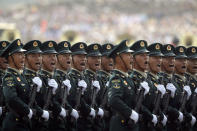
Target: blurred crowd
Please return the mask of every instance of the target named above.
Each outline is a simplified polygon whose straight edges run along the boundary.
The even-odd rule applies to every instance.
[[[64,39],[75,39],[73,38],[67,37],[69,31],[73,31],[77,42],[78,41],[84,41],[88,43],[97,42],[102,43],[106,42],[110,42],[115,43],[121,39],[128,38],[132,40],[140,39],[144,39],[151,43],[157,41],[163,43],[171,43],[173,39],[178,38],[181,44],[186,44],[185,37],[189,36],[195,44],[197,33],[197,18],[189,11],[184,12],[171,15],[163,15],[159,14],[157,15],[153,15],[146,13],[125,13],[120,11],[119,9],[115,10],[110,8],[110,6],[103,8],[99,8],[95,9],[90,7],[88,9],[86,6],[78,4],[74,5],[70,4],[50,4],[46,6],[34,5],[28,5],[22,8],[14,9],[12,11],[8,11],[4,12],[2,9],[0,12],[0,22],[5,22],[16,23],[18,29],[20,30],[22,39],[26,41],[33,39],[45,40],[49,40],[51,39],[57,41],[57,42]],[[158,12],[156,10],[152,12]],[[156,1],[158,0],[151,0]]]

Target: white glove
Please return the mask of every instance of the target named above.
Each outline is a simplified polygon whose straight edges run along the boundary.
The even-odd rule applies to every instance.
[[[150,87],[149,87],[147,82],[146,81],[142,81],[144,82],[140,83],[140,86],[145,90],[144,95],[146,95],[149,91]]]
[[[170,91],[171,93],[171,97],[174,98],[175,94],[176,88],[172,83],[168,83],[166,86],[166,89]]]
[[[96,88],[96,92],[98,92],[100,90],[100,86],[99,81],[96,80],[92,82],[94,88],[95,87]]]
[[[137,123],[139,119],[139,115],[136,111],[132,110],[132,112],[130,116],[130,120],[131,119],[136,123]]]
[[[63,83],[67,88],[67,89],[68,95],[71,88],[70,80],[67,79],[63,81]]]
[[[0,117],[2,114],[2,107],[0,107]]]
[[[71,116],[75,118],[77,120],[79,117],[79,115],[77,111],[78,110],[72,109]]]
[[[191,94],[191,90],[189,86],[184,86],[183,88],[187,93],[187,99],[189,99],[189,97],[190,97],[192,93]]]
[[[156,115],[152,114],[153,118],[152,121],[154,125],[155,127],[158,121]]]
[[[49,112],[45,110],[44,109],[41,117],[44,118],[45,121],[48,121],[49,117]]]
[[[197,87],[194,92],[197,93]]]
[[[33,113],[31,109],[29,111],[28,118],[31,119],[33,115]]]
[[[196,118],[192,115],[191,116],[192,118],[191,123],[192,127],[196,122]]]
[[[109,80],[106,84],[106,87],[110,86],[109,85]]]
[[[167,122],[167,118],[163,113],[163,120],[160,122],[164,125],[162,126],[165,126]]]
[[[66,112],[64,108],[61,108],[60,116],[64,118],[66,117]]]
[[[104,116],[104,112],[103,109],[99,108],[98,112],[98,116],[100,116],[102,118]]]
[[[33,83],[37,85],[37,92],[39,92],[41,87],[42,87],[42,81],[39,77],[35,77],[32,79]]]
[[[93,116],[91,117],[95,118],[95,111],[92,107],[91,109],[90,116]]]
[[[157,88],[159,92],[160,91],[162,95],[161,97],[163,97],[163,96],[166,92],[166,90],[164,86],[164,85],[159,84],[158,86],[157,84]]]
[[[178,119],[181,123],[183,120],[183,113],[181,112],[179,112],[179,116]]]
[[[85,91],[87,87],[87,83],[83,80],[81,80],[78,82],[78,86],[81,87],[82,87],[82,92],[84,92]]]
[[[58,88],[58,84],[57,83],[54,79],[50,79],[48,82],[48,85],[54,89],[52,90],[53,92],[54,95],[57,88]]]

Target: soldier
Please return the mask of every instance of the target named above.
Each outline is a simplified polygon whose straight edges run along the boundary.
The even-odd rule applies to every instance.
[[[27,82],[23,76],[22,77],[21,71],[23,70],[25,61],[24,51],[26,50],[22,49],[22,45],[21,40],[17,39],[14,41],[3,51],[2,56],[6,58],[8,61],[9,66],[5,75],[3,79],[3,93],[5,97],[6,106],[7,106],[9,111],[8,111],[4,120],[2,130],[5,131],[29,131],[31,128],[31,124],[30,120],[32,117],[33,113],[31,107],[30,109],[28,105],[29,99],[29,93],[30,89]]]
[[[101,60],[101,70],[97,71],[97,77],[101,86],[100,86],[101,88],[98,93],[97,96],[96,101],[99,107],[102,107],[100,108],[104,109],[104,115],[103,119],[104,123],[104,131],[109,131],[109,123],[111,118],[111,114],[109,105],[107,99],[108,101],[108,91],[109,79],[111,75],[110,74],[113,69],[114,63],[112,58],[108,57],[108,56],[110,52],[113,48],[114,46],[112,44],[108,43],[103,45],[100,51],[102,55]]]
[[[86,66],[86,50],[87,46],[86,43],[80,42],[79,42],[71,46],[72,56],[72,64],[73,68],[69,71],[69,74],[71,86],[72,87],[69,93],[68,100],[72,107],[73,108],[80,112],[80,117],[76,120],[78,121],[72,121],[73,128],[71,129],[84,130],[88,131],[92,130],[92,127],[91,122],[86,120],[87,116],[95,116],[95,111],[92,109],[90,107],[86,102],[84,99],[84,91],[86,90],[87,86],[87,84],[84,79],[83,71],[85,70]]]
[[[2,81],[5,74],[5,72],[8,66],[7,59],[3,58],[5,57],[0,57],[0,130],[1,130],[3,119],[5,116],[5,103],[3,94],[3,90]],[[1,41],[0,44],[0,55],[6,47],[10,44],[8,41]]]
[[[152,101],[146,101],[146,99],[153,93],[148,93],[150,88],[147,82],[148,81],[147,78],[145,71],[148,67],[148,52],[150,52],[146,49],[147,47],[147,42],[144,40],[138,40],[140,41],[136,41],[130,48],[130,49],[134,50],[133,57],[133,65],[134,63],[133,71],[130,75],[130,76],[134,83],[135,90],[141,90],[141,86],[143,88],[144,92],[145,93],[140,95],[144,95],[144,98],[142,105],[139,111],[138,112],[142,114],[142,116],[143,120],[140,122],[139,129],[142,130],[147,130],[147,129],[151,130],[153,129],[148,127],[148,123],[152,122],[152,124],[156,125],[157,123],[157,118],[155,114],[152,114],[151,110],[149,109],[149,105],[151,105]],[[137,97],[141,97],[143,98],[142,96],[139,96],[140,93],[139,92]],[[138,104],[142,104],[138,102],[140,100],[136,100]]]
[[[115,68],[112,72],[109,83],[109,89],[108,94],[109,104],[112,109],[113,113],[113,115],[110,122],[110,131],[125,131],[138,130],[138,126],[137,124],[139,117],[138,113],[134,110],[136,103],[136,91],[135,91],[133,83],[128,76],[127,72],[131,69],[131,54],[132,50],[129,49],[127,40],[123,40],[120,44],[113,48],[114,49],[110,52],[109,57],[112,57],[114,60],[114,68]]]
[[[176,109],[171,106],[172,103],[171,102],[174,97],[176,89],[174,85],[172,83],[172,74],[174,70],[174,62],[175,55],[173,51],[174,51],[174,47],[173,46],[169,44],[166,44],[161,47],[161,51],[163,55],[162,59],[161,68],[161,72],[159,72],[158,76],[160,81],[162,81],[159,83],[163,83],[164,87],[166,87],[166,94],[164,94],[164,95],[161,102],[162,112],[166,115],[168,116],[167,127],[164,128],[165,131],[168,128],[169,131],[171,128],[170,123],[171,123],[173,116],[176,119],[178,119],[179,115],[179,113]]]
[[[197,117],[196,108],[197,103],[196,102],[197,85],[197,81],[195,75],[197,72],[197,67],[196,69],[197,65],[196,66],[197,62],[197,47],[192,46],[192,47],[187,48],[186,52],[187,58],[187,70],[185,74],[186,80],[190,82],[189,85],[191,89],[192,93],[192,95],[189,100],[186,107],[187,111],[188,112],[189,112],[196,117]],[[191,130],[197,130],[197,126],[196,122],[194,126],[193,126]],[[190,127],[192,126],[191,124]]]
[[[164,93],[165,95],[166,90],[163,84],[163,80],[159,81],[157,74],[161,69],[161,62],[163,54],[162,55],[160,48],[161,50],[162,44],[158,43],[154,43],[147,47],[147,48],[149,52],[149,59],[148,66],[149,64],[149,69],[147,73],[148,84],[150,88],[149,93],[144,101],[145,105],[153,114],[157,115],[158,118],[160,118],[160,123],[157,123],[159,124],[153,126],[151,123],[149,124],[150,128],[155,129],[161,130],[166,124],[167,120],[167,118],[162,112],[160,107],[161,103],[162,102],[160,102],[163,97]],[[161,123],[163,125],[158,125]]]
[[[25,44],[23,48],[24,49],[26,50],[25,55],[25,68],[23,71],[23,75],[27,81],[31,89],[30,96],[30,100],[29,105],[30,107],[35,109],[36,111],[36,115],[33,116],[32,121],[32,130],[37,130],[44,131],[48,130],[48,126],[49,112],[45,110],[41,109],[43,108],[44,95],[46,94],[43,94],[44,90],[45,89],[40,87],[42,87],[42,81],[39,76],[38,73],[39,69],[40,70],[42,62],[42,58],[41,54],[42,52],[39,47],[41,46],[41,42],[37,40],[32,40]],[[43,118],[45,121],[40,123],[39,118]],[[35,85],[37,89],[35,91],[34,87]]]
[[[44,110],[48,110],[52,111],[52,116],[50,117],[49,124],[49,130],[54,131],[54,130],[61,131],[66,129],[66,127],[64,119],[66,116],[66,111],[61,105],[61,96],[60,96],[58,91],[60,87],[56,81],[54,77],[54,69],[55,71],[57,61],[56,56],[57,52],[55,51],[55,47],[57,46],[56,42],[52,41],[45,41],[40,47],[40,48],[42,52],[42,69],[40,70],[40,74],[41,78],[43,81],[43,85],[45,85],[45,89],[44,92],[46,96],[45,95],[45,99],[43,107]]]
[[[73,117],[77,120],[79,116],[78,112],[74,109],[72,107],[68,102],[67,99],[68,94],[69,96],[69,92],[71,88],[70,79],[67,73],[71,67],[71,57],[70,44],[68,41],[62,41],[56,46],[57,56],[57,62],[56,69],[54,75],[60,87],[57,91],[60,96],[62,100],[61,101],[61,105],[67,110],[68,114],[69,115]],[[72,130],[69,123],[70,119],[67,119],[68,121],[64,120],[66,121],[68,130]]]
[[[86,102],[91,108],[97,112],[96,115],[98,115],[91,118],[87,117],[87,120],[92,121],[94,121],[94,123],[92,123],[92,130],[98,131],[103,130],[103,121],[100,121],[100,119],[102,119],[104,115],[104,113],[103,109],[98,106],[96,99],[97,94],[99,91],[101,87],[96,74],[97,71],[100,70],[101,66],[101,54],[99,50],[101,49],[101,46],[99,44],[95,43],[90,45],[86,48],[87,56],[87,62],[86,69],[84,72],[85,79],[87,84],[87,88],[85,92],[84,93],[84,97]]]
[[[186,109],[185,104],[190,97],[191,93],[191,91],[189,85],[190,81],[186,81],[184,75],[186,71],[186,67],[187,57],[185,54],[186,48],[182,46],[179,46],[175,48],[174,53],[176,54],[175,61],[175,67],[174,74],[172,78],[173,84],[174,84],[176,88],[176,92],[173,100],[171,106],[175,108],[180,112],[178,113],[183,115],[179,115],[178,121],[174,120],[175,122],[176,123],[171,122],[175,125],[173,126],[178,126],[174,128],[176,129],[174,130],[178,130],[181,128],[182,130],[186,130],[188,129],[186,125],[191,122],[192,126],[195,123],[196,119],[193,115],[189,114]],[[182,123],[182,127],[181,125]]]

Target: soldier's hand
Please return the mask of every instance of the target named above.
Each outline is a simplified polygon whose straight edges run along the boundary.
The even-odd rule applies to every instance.
[[[31,119],[33,115],[33,113],[31,109],[29,109],[29,111],[28,118]]]
[[[96,80],[92,82],[94,88],[95,87],[96,88],[96,92],[98,92],[100,90],[100,86],[99,81]]]
[[[163,96],[166,92],[166,90],[164,86],[164,85],[159,84],[158,86],[157,84],[157,88],[160,93],[161,91],[162,96],[160,97],[164,97]]]
[[[54,95],[57,88],[58,88],[58,84],[57,83],[54,79],[50,79],[48,82],[48,85],[54,89],[52,89],[53,93]]]
[[[49,117],[49,112],[45,110],[44,109],[41,117],[44,118],[45,121],[48,121]]]
[[[81,87],[82,87],[82,92],[84,92],[85,91],[87,87],[87,83],[83,80],[81,80],[78,82],[78,86]]]
[[[66,117],[66,110],[65,109],[61,107],[61,109],[60,116],[64,118]]]
[[[140,83],[141,88],[143,88],[145,90],[144,95],[146,95],[149,91],[150,87],[149,87],[147,82],[146,81],[142,81],[144,82]]]
[[[95,118],[95,110],[92,108],[91,107],[90,116],[93,116],[91,117]]]
[[[165,116],[163,113],[163,120],[161,122],[163,126],[166,126],[167,120],[166,114]]]
[[[191,119],[191,124],[193,127],[196,122],[196,117],[191,114],[192,120]]]
[[[103,109],[99,108],[98,111],[98,113],[97,113],[99,117],[100,115],[101,119],[104,115],[104,113]]]
[[[153,116],[152,121],[154,125],[155,127],[158,121],[157,116],[154,114],[152,114],[152,118]]]
[[[197,93],[197,87],[194,92]]]
[[[67,89],[68,95],[71,88],[70,80],[67,79],[63,81],[63,83],[67,88]]]
[[[32,79],[33,83],[37,85],[37,92],[39,92],[41,87],[42,87],[42,81],[39,77],[35,77]]]
[[[139,118],[139,114],[134,110],[132,110],[132,112],[130,116],[130,120],[131,118],[136,124],[138,122]]]
[[[171,97],[174,98],[175,94],[176,88],[172,83],[168,83],[166,86],[166,89],[170,91],[171,93]]]
[[[71,116],[75,118],[77,120],[79,117],[79,115],[77,111],[78,110],[72,109]]]
[[[178,121],[179,120],[181,123],[183,120],[183,113],[179,111]]]
[[[2,107],[0,107],[0,116],[1,116],[3,111]]]
[[[187,99],[189,99],[189,97],[190,97],[192,93],[191,94],[191,90],[189,86],[184,86],[183,88],[187,93]]]

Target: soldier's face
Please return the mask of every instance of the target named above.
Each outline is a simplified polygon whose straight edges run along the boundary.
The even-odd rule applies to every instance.
[[[54,70],[56,66],[57,59],[56,58],[56,54],[43,54],[42,57],[42,66],[43,64],[42,68],[50,72],[54,71]]]
[[[131,59],[132,61],[131,57],[132,57],[131,53],[122,53],[121,56],[126,66],[127,70],[133,69],[132,68],[132,62]]]
[[[80,71],[81,71],[85,70],[86,66],[86,55],[78,54],[80,55],[73,55],[72,58],[72,63],[74,68]]]
[[[101,65],[103,70],[109,72],[113,69],[114,64],[113,59],[106,56],[102,56],[101,61]]]
[[[0,57],[0,69],[5,70],[6,70],[8,66],[8,62],[7,61],[4,57]]]
[[[197,59],[191,59],[187,60],[187,72],[188,72],[194,75],[195,74],[197,73]]]
[[[149,58],[147,54],[148,53],[142,53],[144,54],[139,54],[134,56],[134,64],[135,68],[139,69],[137,70],[145,71],[148,67],[148,58]]]
[[[71,54],[59,54],[57,57],[58,63],[61,67],[62,68],[65,70],[67,70],[71,68]]]
[[[87,64],[90,70],[91,69],[92,71],[96,71],[100,69],[101,67],[101,57],[99,56],[90,56],[88,57],[87,58]]]
[[[13,54],[11,54],[13,55],[8,57],[9,65],[13,68],[17,68],[15,69],[22,70],[24,68],[25,60],[25,56],[23,52],[18,52]]]
[[[156,73],[160,72],[161,66],[161,60],[162,60],[160,56],[150,56],[149,59],[149,63],[148,61],[149,65],[149,68],[150,72],[155,73],[153,74],[158,74]]]
[[[171,56],[172,57],[163,57],[162,60],[162,69],[166,72],[170,74],[173,73],[174,69],[174,66],[175,58]]]
[[[33,53],[31,54],[27,54],[26,57],[25,63],[26,67],[32,70],[37,71],[41,68],[42,58],[41,54],[37,53]]]
[[[187,60],[185,59],[175,59],[175,73],[180,74],[184,74],[186,71],[186,64]]]

